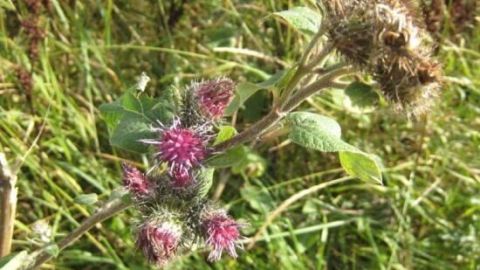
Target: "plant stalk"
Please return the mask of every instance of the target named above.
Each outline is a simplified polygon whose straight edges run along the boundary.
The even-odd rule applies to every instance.
[[[0,222],[0,258],[10,254],[12,243],[14,227],[16,209],[17,201],[17,192],[16,185],[17,177],[11,171],[4,154],[0,152],[0,187],[2,188],[1,197]]]
[[[84,234],[87,232],[98,223],[102,222],[107,219],[131,206],[132,204],[131,202],[127,202],[124,198],[118,198],[108,202],[94,214],[81,223],[80,226],[73,231],[64,238],[57,244],[60,251],[64,249],[80,238]],[[53,255],[48,253],[44,248],[39,254],[35,257],[33,263],[26,269],[35,269],[37,268],[47,261],[53,258]]]

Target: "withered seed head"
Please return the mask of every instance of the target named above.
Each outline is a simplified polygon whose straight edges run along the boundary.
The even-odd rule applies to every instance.
[[[409,114],[419,114],[425,111],[432,103],[433,97],[437,96],[440,87],[440,65],[430,56],[433,49],[432,39],[424,28],[417,14],[418,9],[413,2],[406,0],[352,0],[342,1],[326,0],[324,5],[328,18],[328,33],[331,41],[339,53],[349,62],[360,69],[369,73],[379,82],[381,90],[387,99],[397,104],[397,108],[405,109]]]

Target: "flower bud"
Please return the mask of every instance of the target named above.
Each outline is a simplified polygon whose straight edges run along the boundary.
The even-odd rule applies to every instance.
[[[194,85],[194,93],[196,96],[199,108],[204,116],[213,120],[216,120],[222,117],[226,108],[232,99],[233,98],[235,85],[234,85],[233,81],[227,78],[217,78],[219,79],[205,81]]]
[[[142,250],[149,262],[155,263],[160,266],[162,266],[169,262],[176,254],[181,238],[182,233],[180,227],[172,223],[168,222],[157,223],[153,222],[148,222],[140,226],[137,235],[136,246]]]
[[[212,249],[208,258],[211,261],[216,261],[220,259],[223,251],[225,250],[229,255],[235,258],[237,257],[236,247],[238,246],[237,240],[241,237],[239,229],[241,225],[227,215],[225,211],[221,210],[217,210],[206,214],[205,214],[201,222],[201,229],[206,242]]]
[[[193,181],[193,179],[189,170],[184,167],[175,167],[171,173],[171,178],[173,187],[178,188],[183,188],[187,187],[191,185]]]
[[[128,163],[122,163],[123,173],[123,183],[125,187],[137,197],[145,196],[149,194],[152,185],[149,181],[147,177],[136,168],[127,164]]]

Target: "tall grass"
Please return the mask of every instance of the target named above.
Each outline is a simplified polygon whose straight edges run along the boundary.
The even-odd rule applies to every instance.
[[[171,85],[181,87],[193,79],[227,75],[238,81],[259,82],[292,63],[299,55],[308,40],[272,17],[270,13],[298,5],[308,5],[310,1],[191,1],[69,1],[51,0],[51,8],[42,12],[40,24],[48,33],[41,44],[38,59],[29,59],[27,34],[19,26],[19,21],[29,16],[24,1],[14,1],[16,11],[0,9],[0,149],[18,169],[19,198],[14,238],[14,251],[35,250],[32,225],[41,220],[48,222],[56,239],[61,238],[94,212],[97,206],[76,203],[75,198],[82,194],[97,193],[100,200],[105,199],[120,185],[120,161],[127,158],[143,165],[145,158],[109,147],[107,129],[96,107],[103,102],[110,101],[135,83],[135,77],[144,71],[153,79],[146,90],[151,94],[158,94]],[[477,26],[471,34],[460,36],[454,44],[447,35],[439,54],[447,76],[442,96],[438,99],[437,106],[422,119],[410,120],[381,106],[369,114],[345,109],[341,94],[328,94],[309,99],[306,107],[337,119],[341,124],[347,141],[381,158],[385,167],[385,185],[380,187],[350,180],[298,198],[275,218],[271,216],[283,202],[312,186],[344,177],[336,156],[299,149],[281,137],[255,149],[265,162],[252,162],[248,170],[240,172],[218,171],[212,192],[228,205],[233,216],[240,217],[249,223],[245,233],[251,237],[264,225],[265,231],[252,248],[242,252],[238,260],[225,259],[214,265],[207,264],[202,250],[181,258],[169,267],[177,269],[387,269],[477,269],[480,264],[480,159],[478,155],[480,148],[480,30]],[[148,267],[133,245],[132,228],[133,212],[127,211],[98,226],[52,261],[45,265],[45,269],[142,269]],[[259,92],[233,120],[240,126],[266,112],[267,94]],[[33,86],[31,102],[15,71],[19,66],[33,73]]]

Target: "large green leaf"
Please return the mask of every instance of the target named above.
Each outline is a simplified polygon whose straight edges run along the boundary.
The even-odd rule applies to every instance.
[[[307,34],[313,34],[317,32],[320,27],[321,21],[322,20],[321,15],[317,12],[309,8],[305,7],[296,7],[291,9],[273,13],[276,16],[281,18],[289,24],[292,27],[297,30]]]
[[[101,105],[100,110],[109,130],[110,136],[110,141],[113,146],[121,148],[130,151],[142,153],[146,152],[148,147],[144,144],[139,140],[154,138],[155,134],[151,130],[151,126],[157,122],[168,123],[174,116],[175,105],[171,94],[167,90],[160,98],[156,99],[144,96],[138,96],[137,93],[128,91],[117,100],[111,103]]]
[[[321,115],[305,112],[293,112],[287,118],[291,127],[289,137],[293,142],[303,146],[309,148],[324,152],[334,152],[351,150],[354,147],[341,140],[341,128],[335,120]]]
[[[147,121],[141,116],[136,115],[132,114],[125,114],[111,135],[110,139],[110,143],[114,146],[126,150],[134,152],[142,153],[146,153],[148,148],[146,144],[141,142],[140,140],[145,139],[150,139],[155,138],[156,135],[154,133],[151,129],[151,122]]]
[[[360,179],[367,182],[381,183],[382,179],[381,170],[376,160],[370,155],[365,153],[353,146],[345,142],[341,138],[341,128],[335,120],[321,115],[307,112],[295,112],[290,114],[287,118],[290,128],[289,138],[295,143],[305,147],[324,152],[339,152],[340,159],[342,166],[347,173]]]
[[[113,132],[120,121],[125,111],[121,103],[121,99],[120,99],[111,103],[107,103],[100,105],[99,109],[106,124],[111,135],[112,131]]]

